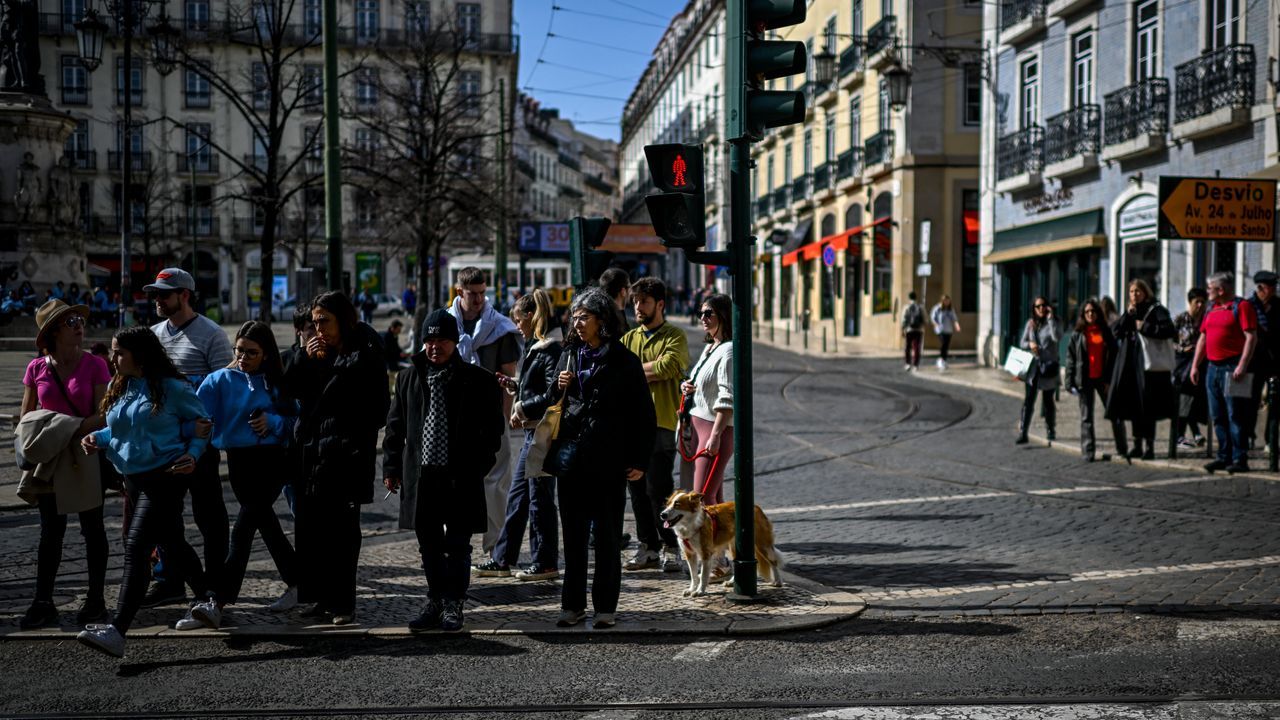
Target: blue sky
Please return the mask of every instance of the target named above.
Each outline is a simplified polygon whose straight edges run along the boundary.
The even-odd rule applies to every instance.
[[[515,0],[515,18],[520,39],[519,89],[539,100],[544,108],[558,108],[562,117],[573,121],[579,130],[602,137],[619,140],[622,108],[649,60],[654,47],[674,15],[687,4],[687,0]]]

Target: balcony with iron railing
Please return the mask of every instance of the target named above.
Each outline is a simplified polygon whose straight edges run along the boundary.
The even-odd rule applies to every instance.
[[[576,171],[581,171],[581,165],[579,161],[571,155],[563,151],[558,153],[559,163]]]
[[[756,198],[754,204],[756,220],[762,222],[769,219],[771,212],[771,196],[768,192]]]
[[[215,151],[189,153],[175,153],[179,173],[191,173],[207,175],[219,175],[220,157]]]
[[[891,169],[894,149],[894,132],[890,130],[882,130],[866,140],[864,146],[864,170],[870,177],[875,177],[884,173]]]
[[[61,88],[61,100],[64,105],[87,105],[89,102],[89,89],[87,85],[63,85]]]
[[[838,71],[839,83],[842,87],[856,83],[863,75],[865,57],[860,44],[854,43],[847,47],[840,53],[838,63]]]
[[[1000,6],[1000,39],[1002,43],[1013,44],[1031,36],[1045,27],[1046,0],[1002,0]]]
[[[1042,171],[1044,166],[1044,127],[1034,125],[999,138],[997,145],[997,192],[1012,192],[1040,184]]]
[[[813,191],[814,195],[819,196],[834,189],[835,183],[835,163],[831,162],[825,162],[815,167],[813,175]]]
[[[97,155],[96,151],[89,149],[64,150],[64,156],[70,160],[72,169],[79,171],[95,171],[97,168]]]
[[[719,134],[718,115],[713,113],[705,118],[699,127],[698,136],[700,141],[705,143],[710,141]]]
[[[131,153],[131,158],[130,163],[132,171],[145,171],[151,169],[151,155],[150,151],[139,151]],[[124,153],[119,151],[108,151],[108,171],[117,172],[121,171],[122,161]]]
[[[1169,84],[1166,78],[1149,78],[1108,94],[1104,97],[1102,159],[1107,161],[1139,155],[1164,147],[1169,115]]]
[[[1219,48],[1177,66],[1175,72],[1174,137],[1182,139],[1198,138],[1249,122],[1255,97],[1256,65],[1253,45],[1239,44]]]
[[[867,65],[877,69],[896,59],[895,54],[897,39],[896,35],[897,31],[896,16],[886,15],[869,29],[865,39],[867,58]]]
[[[772,191],[771,205],[773,213],[778,214],[787,212],[790,208],[790,193],[791,185],[785,183]]]
[[[792,203],[806,203],[812,200],[813,194],[813,176],[809,173],[804,173],[794,179],[791,184],[791,197],[790,199]]]
[[[182,229],[187,237],[215,237],[220,235],[220,219],[207,209],[198,211],[192,217],[189,208]]]
[[[855,147],[840,153],[837,158],[836,167],[836,177],[837,183],[843,183],[851,180],[855,181],[860,180],[863,168],[864,149],[860,147]]]
[[[1101,145],[1101,108],[1095,104],[1086,104],[1056,115],[1047,119],[1045,127],[1044,176],[1049,177],[1060,177],[1096,168]]]

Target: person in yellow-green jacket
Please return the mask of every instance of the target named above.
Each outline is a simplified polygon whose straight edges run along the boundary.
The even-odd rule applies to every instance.
[[[673,477],[680,396],[679,386],[687,369],[689,354],[687,337],[683,330],[665,321],[667,290],[660,278],[644,277],[632,284],[630,297],[638,325],[622,336],[622,343],[641,359],[657,415],[657,431],[649,467],[644,477],[628,483],[639,543],[636,553],[623,567],[629,571],[660,568],[665,572],[678,572],[681,566],[677,538],[672,530],[664,526],[658,514],[675,486]]]

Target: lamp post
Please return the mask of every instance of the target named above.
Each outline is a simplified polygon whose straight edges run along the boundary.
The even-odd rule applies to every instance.
[[[132,140],[133,43],[135,26],[146,14],[150,0],[106,0],[103,7],[114,20],[123,40],[122,76],[123,110],[120,160],[122,168],[120,247],[121,274],[120,279],[120,301],[118,309],[118,327],[124,328],[128,307],[133,305],[131,281],[132,197],[132,167],[133,163]],[[90,72],[100,66],[103,42],[108,27],[92,7],[87,7],[85,16],[75,25],[81,64]]]

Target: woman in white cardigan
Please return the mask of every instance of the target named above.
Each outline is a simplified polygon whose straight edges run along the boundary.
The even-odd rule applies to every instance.
[[[722,487],[725,468],[733,452],[733,413],[731,300],[727,295],[715,294],[703,301],[699,314],[706,336],[706,345],[688,380],[682,383],[681,389],[686,398],[685,409],[690,415],[685,424],[692,430],[691,437],[682,433],[681,452],[686,461],[692,455],[693,490],[702,493],[707,504],[723,502]]]

